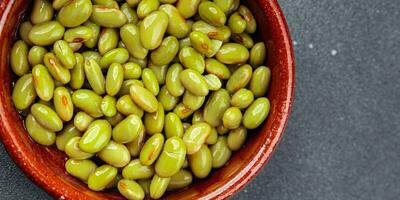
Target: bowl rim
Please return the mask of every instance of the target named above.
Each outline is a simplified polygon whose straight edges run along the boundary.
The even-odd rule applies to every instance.
[[[279,27],[284,46],[286,60],[284,65],[287,66],[288,85],[287,89],[283,95],[285,96],[283,104],[284,106],[282,115],[279,119],[279,125],[274,139],[271,143],[268,148],[259,151],[259,157],[256,164],[253,165],[251,169],[244,170],[243,176],[236,181],[224,191],[220,192],[214,192],[209,194],[203,198],[222,199],[227,198],[239,192],[256,176],[261,172],[261,170],[271,158],[284,133],[289,119],[294,98],[295,78],[295,68],[293,46],[287,23],[277,0],[258,0],[267,3],[271,9],[269,12],[273,12],[276,19],[277,27]],[[13,161],[27,176],[32,181],[54,197],[60,197],[60,192],[57,187],[53,187],[47,183],[44,177],[33,170],[30,166],[25,163],[26,159],[21,155],[17,145],[13,141],[17,139],[12,137],[12,134],[8,133],[9,127],[4,127],[0,124],[0,137],[8,154],[9,154]],[[0,4],[0,36],[3,31],[5,22],[8,17],[11,8],[16,0],[3,0]],[[0,107],[0,113],[2,110],[1,105]]]

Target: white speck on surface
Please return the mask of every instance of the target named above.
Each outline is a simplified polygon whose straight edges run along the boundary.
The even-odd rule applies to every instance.
[[[315,48],[313,47],[315,46],[311,43],[307,46],[311,49]]]
[[[247,193],[248,192],[246,188],[244,191],[244,193]]]
[[[297,41],[293,41],[293,45],[296,46],[298,44]]]
[[[336,51],[338,50],[333,49],[332,48],[331,53],[332,56],[336,56],[338,52]]]
[[[60,196],[59,199],[60,200],[65,200],[65,197],[64,196]]]

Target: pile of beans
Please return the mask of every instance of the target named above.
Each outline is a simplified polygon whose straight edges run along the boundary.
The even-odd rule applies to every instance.
[[[34,141],[45,146],[55,145],[69,157],[64,166],[68,173],[88,184],[89,188],[95,191],[116,188],[127,199],[142,199],[147,195],[155,199],[160,198],[165,192],[184,188],[191,184],[193,178],[206,178],[212,170],[224,166],[230,158],[233,151],[239,150],[246,140],[247,130],[256,128],[263,123],[268,115],[270,107],[269,100],[265,97],[270,80],[271,70],[263,65],[266,58],[266,48],[263,42],[254,43],[252,35],[256,32],[257,24],[250,10],[238,0],[116,0],[35,0],[29,20],[22,23],[19,28],[19,40],[14,43],[10,55],[10,62],[12,70],[18,78],[14,84],[12,95],[13,103],[25,119],[26,130]]]

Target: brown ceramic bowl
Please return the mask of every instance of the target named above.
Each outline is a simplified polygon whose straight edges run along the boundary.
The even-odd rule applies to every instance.
[[[248,140],[243,148],[234,154],[230,161],[223,167],[213,172],[207,179],[197,182],[184,190],[167,194],[163,198],[168,199],[223,199],[231,196],[239,191],[255,177],[271,157],[281,137],[287,122],[293,98],[295,69],[291,40],[284,17],[276,0],[248,0],[243,2],[248,5],[255,15],[259,26],[259,36],[266,44],[268,51],[268,65],[272,70],[272,81],[267,95],[271,102],[271,110],[268,118],[261,128],[250,132]],[[26,10],[30,5],[30,0],[1,0],[0,5],[0,81],[0,135],[5,147],[10,155],[20,168],[37,184],[56,198],[65,199],[123,199],[118,193],[98,192],[91,191],[80,181],[68,175],[64,170],[65,154],[53,147],[45,148],[33,142],[29,137],[24,128],[23,123],[11,101],[11,85],[12,73],[9,66],[8,56],[12,44],[16,37],[16,30],[23,17]]]

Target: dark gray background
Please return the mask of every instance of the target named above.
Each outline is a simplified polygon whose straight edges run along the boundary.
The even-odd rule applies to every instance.
[[[295,101],[290,122],[280,145],[272,159],[255,180],[233,199],[256,199],[283,200],[302,199],[306,200],[321,199],[327,200],[334,199],[399,199],[400,193],[400,42],[400,0],[280,0],[293,37],[296,60],[296,81]],[[51,199],[46,193],[29,181],[13,162],[0,143],[0,199]]]

